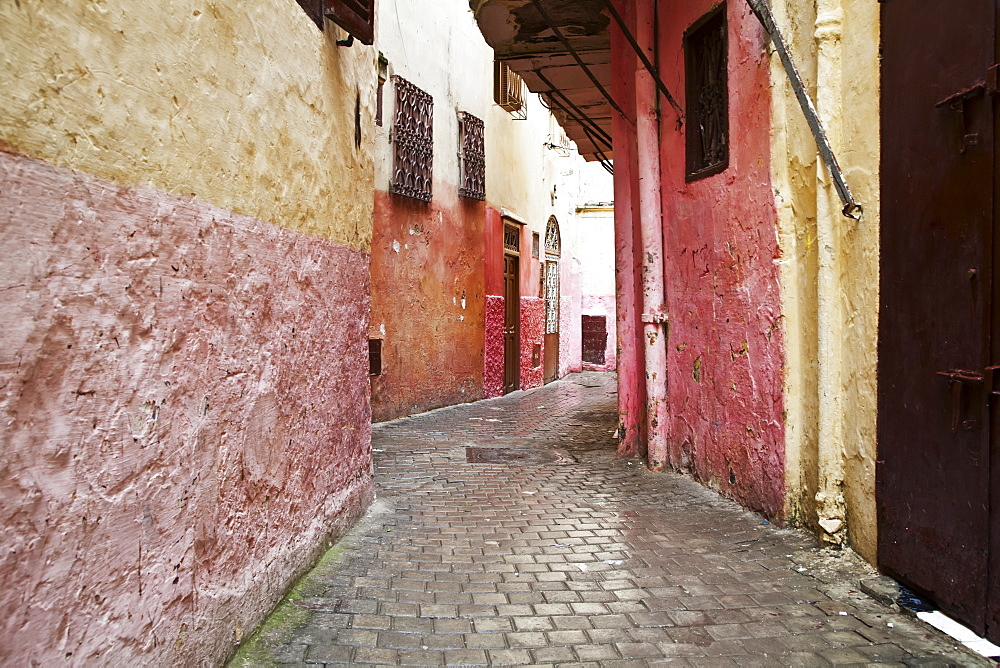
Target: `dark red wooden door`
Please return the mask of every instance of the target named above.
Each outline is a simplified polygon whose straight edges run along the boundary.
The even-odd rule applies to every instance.
[[[991,545],[991,485],[1000,492],[991,473],[991,429],[987,369],[1000,358],[991,347],[994,296],[994,104],[984,80],[996,60],[996,0],[893,0],[882,4],[882,106],[881,231],[877,494],[879,533],[879,563],[884,570],[936,601],[943,609],[996,639],[998,630],[987,611],[996,605],[997,571],[990,569],[990,560],[1000,557],[1000,545]]]
[[[520,388],[520,316],[519,263],[517,257],[509,254],[504,254],[504,290],[505,312],[504,335],[504,394]]]

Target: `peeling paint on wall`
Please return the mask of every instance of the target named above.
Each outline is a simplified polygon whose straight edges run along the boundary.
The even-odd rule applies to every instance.
[[[253,0],[237,3],[207,3],[191,0],[164,3],[129,0],[114,3],[55,0],[48,2],[8,2],[0,3],[0,146],[124,185],[147,185],[182,196],[194,197],[253,218],[365,249],[370,244],[373,178],[370,131],[375,99],[374,49],[358,44],[347,50],[333,45],[334,31],[321,33],[296,3]],[[363,142],[355,145],[355,104],[359,99]]]
[[[781,309],[777,260],[776,216],[770,179],[770,79],[763,31],[745,3],[728,3],[730,164],[724,172],[688,183],[685,179],[685,134],[676,128],[668,110],[663,113],[662,162],[666,293],[671,317],[668,346],[671,458],[673,465],[691,470],[695,476],[746,505],[779,519],[784,508],[783,341],[780,326]],[[660,11],[661,71],[670,90],[683,91],[683,31],[714,6],[707,0],[662,6]]]
[[[130,189],[23,157],[0,153],[0,258],[0,439],[3,443],[0,492],[4,552],[0,555],[0,656],[6,664],[191,664],[220,662],[282,595],[287,584],[311,562],[328,538],[344,530],[366,507],[373,495],[365,342],[368,326],[368,255],[361,250],[289,231],[211,206],[151,189]]]
[[[456,186],[435,182],[435,199],[430,204],[379,190],[375,191],[375,233],[372,249],[371,276],[376,289],[372,298],[372,318],[387,325],[382,351],[383,374],[372,378],[372,405],[375,422],[445,406],[483,398],[485,294],[482,256],[485,216],[483,203],[458,197]],[[408,240],[399,248],[399,238]]]

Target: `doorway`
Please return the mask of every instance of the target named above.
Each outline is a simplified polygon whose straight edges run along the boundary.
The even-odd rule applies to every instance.
[[[504,320],[504,394],[520,389],[520,290],[519,267],[519,245],[520,227],[505,223],[504,232],[504,266],[503,277],[505,313]]]
[[[993,268],[1000,236],[996,234],[996,98],[990,94],[995,85],[997,55],[996,0],[970,0],[960,3],[897,0],[882,4],[882,120],[880,310],[878,378],[878,452],[876,471],[880,567],[980,633],[1000,641],[1000,506],[990,499],[999,499],[1000,379],[995,367],[1000,361],[1000,308],[995,308],[999,277]]]
[[[560,270],[561,242],[558,223],[554,215],[549,217],[545,238],[544,284],[545,318],[543,383],[549,383],[559,378],[559,364]]]

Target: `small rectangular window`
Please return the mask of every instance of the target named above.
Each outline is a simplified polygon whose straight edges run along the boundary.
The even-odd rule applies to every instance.
[[[382,339],[369,339],[369,375],[374,376],[379,376],[382,372]]]
[[[494,62],[494,100],[501,107],[512,114],[517,119],[522,120],[526,118],[526,110],[523,79],[517,73],[513,72],[507,64],[499,59]]]
[[[519,253],[520,249],[519,245],[520,237],[520,227],[517,225],[505,223],[504,228],[504,250],[513,253]]]
[[[537,232],[532,232],[532,257],[538,259],[540,252],[540,234]]]
[[[460,196],[481,201],[485,200],[485,160],[484,137],[484,124],[482,120],[475,116],[466,112],[458,112],[459,128]]]
[[[726,6],[724,3],[690,26],[684,37],[686,108],[686,180],[692,181],[721,172],[728,166],[729,155],[727,33]]]
[[[391,140],[394,145],[394,165],[390,192],[427,202],[432,200],[433,126],[433,100],[430,95],[398,75],[393,75],[392,79],[395,90],[395,106]]]

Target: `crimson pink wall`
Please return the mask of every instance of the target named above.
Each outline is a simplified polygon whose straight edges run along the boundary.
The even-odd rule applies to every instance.
[[[645,454],[645,385],[642,329],[638,320],[642,309],[636,251],[639,244],[638,221],[638,180],[635,146],[635,71],[637,60],[628,42],[616,23],[610,25],[612,48],[612,94],[629,117],[612,114],[614,154],[616,300],[617,318],[616,329],[619,414],[619,455]],[[615,4],[628,24],[634,24],[634,9],[632,0],[624,0]]]
[[[668,105],[663,104],[661,151],[666,287],[670,321],[668,356],[671,463],[692,470],[699,478],[745,504],[777,517],[784,504],[784,443],[782,386],[784,353],[781,333],[776,216],[769,171],[770,93],[765,33],[745,2],[730,0],[727,4],[729,35],[729,83],[730,163],[722,173],[685,184],[685,140]],[[711,0],[695,0],[682,3],[658,2],[660,71],[668,88],[682,100],[684,89],[683,31],[717,4]]]
[[[485,246],[485,205],[479,201],[458,197],[456,186],[443,182],[434,182],[434,201],[427,203],[376,189],[371,271],[374,289],[372,299],[372,336],[382,338],[382,374],[371,378],[373,420],[380,421],[444,406],[481,399],[484,395],[484,369],[485,293],[482,250]]]
[[[281,596],[283,586],[308,566],[324,543],[361,513],[373,497],[366,348],[369,297],[368,256],[361,250],[294,233],[198,202],[147,189],[124,188],[23,157],[0,153],[0,442],[0,511],[4,548],[0,556],[0,662],[6,665],[55,664],[189,665],[220,662]]]
[[[545,300],[538,297],[521,297],[520,302],[520,383],[523,390],[540,387],[543,382]],[[534,362],[535,356],[534,350],[538,346],[537,366]]]

